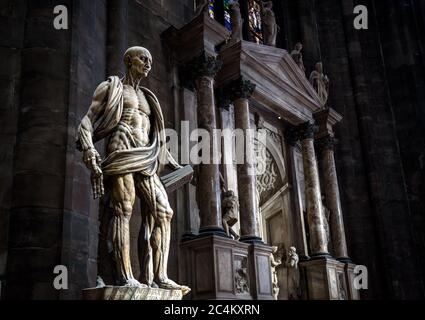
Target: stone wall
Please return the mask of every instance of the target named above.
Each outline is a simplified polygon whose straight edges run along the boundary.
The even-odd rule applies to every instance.
[[[21,86],[21,56],[23,45],[26,10],[26,5],[24,0],[19,1],[3,1],[0,5],[0,96],[0,148],[2,151],[0,157],[0,269],[0,281],[4,280],[6,269],[7,249],[9,217],[9,212],[12,205],[13,168],[14,148],[16,139],[17,125],[20,95],[19,94]]]

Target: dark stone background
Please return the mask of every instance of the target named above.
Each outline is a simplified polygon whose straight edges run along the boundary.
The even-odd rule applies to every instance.
[[[81,289],[94,284],[97,267],[98,204],[89,198],[90,191],[89,176],[81,161],[81,154],[75,150],[74,139],[76,126],[88,107],[94,89],[106,76],[122,72],[121,58],[126,46],[144,45],[153,53],[154,63],[150,78],[144,84],[156,93],[162,105],[167,127],[174,127],[173,87],[167,54],[159,35],[170,26],[180,27],[192,17],[192,0],[90,0],[0,0],[0,279],[7,290],[2,294],[9,298],[48,298],[55,299],[79,298]],[[363,298],[384,298],[403,299],[424,297],[425,232],[425,53],[425,3],[421,0],[319,0],[276,0],[275,9],[281,30],[277,46],[291,50],[297,41],[303,42],[306,68],[310,73],[316,61],[322,60],[331,81],[330,105],[345,117],[337,130],[338,144],[336,156],[350,255],[355,263],[367,265],[369,272],[369,289],[363,292]],[[63,264],[69,267],[70,290],[59,293],[52,286],[54,265]],[[53,25],[53,7],[59,4],[67,5],[70,18],[70,30],[54,30]],[[363,4],[369,8],[369,30],[357,31],[353,28],[353,6]],[[132,221],[132,246],[136,246],[140,218],[136,213]],[[170,259],[170,266],[178,265],[178,242],[173,241]],[[173,222],[173,239],[178,239],[183,231]],[[180,277],[176,267],[169,270],[173,278]]]

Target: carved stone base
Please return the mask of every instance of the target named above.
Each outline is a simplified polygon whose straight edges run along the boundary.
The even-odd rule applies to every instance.
[[[188,265],[188,273],[186,281],[192,289],[192,299],[252,299],[251,293],[250,272],[250,264],[248,258],[248,251],[249,245],[229,238],[212,235],[200,237],[182,243],[181,247],[186,256]]]
[[[272,253],[272,247],[264,244],[253,242],[249,248],[249,258],[251,269],[250,268],[251,285],[251,293],[254,299],[259,300],[274,300],[273,291],[271,268],[271,264],[270,257]]]
[[[351,300],[360,300],[360,295],[359,290],[355,289],[354,286],[354,277],[355,279],[354,269],[356,265],[350,262],[346,262],[348,263],[345,263],[345,268],[347,279],[347,283],[349,298]]]
[[[184,294],[182,290],[174,290],[164,289],[145,287],[134,287],[112,286],[107,286],[100,288],[90,288],[82,290],[83,298],[85,300],[180,300],[183,298]]]
[[[334,259],[325,257],[327,258],[314,259],[306,261],[300,262],[299,266],[303,269],[306,279],[307,298],[313,300],[346,300],[350,299],[347,287],[345,264]]]

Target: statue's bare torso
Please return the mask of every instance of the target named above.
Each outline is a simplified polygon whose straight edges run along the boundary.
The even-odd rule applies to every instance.
[[[148,102],[144,94],[141,89],[135,89],[128,85],[124,85],[123,96],[124,103],[123,104],[123,110],[120,122],[128,125],[131,129],[131,135],[137,145],[132,147],[137,147],[149,145],[149,136],[151,128],[151,124],[150,120],[151,110]],[[118,150],[129,149],[129,147],[126,142],[125,133],[118,128],[111,136],[108,146],[108,153]]]

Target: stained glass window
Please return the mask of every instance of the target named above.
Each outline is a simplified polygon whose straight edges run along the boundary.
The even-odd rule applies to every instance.
[[[230,13],[230,0],[224,0],[224,25],[230,32],[232,29],[232,27]]]
[[[250,36],[254,42],[261,44],[263,43],[262,29],[261,14],[261,0],[248,0],[248,14],[249,28]]]
[[[216,0],[209,0],[208,9],[209,15],[213,20],[215,15],[214,12],[214,1]]]

